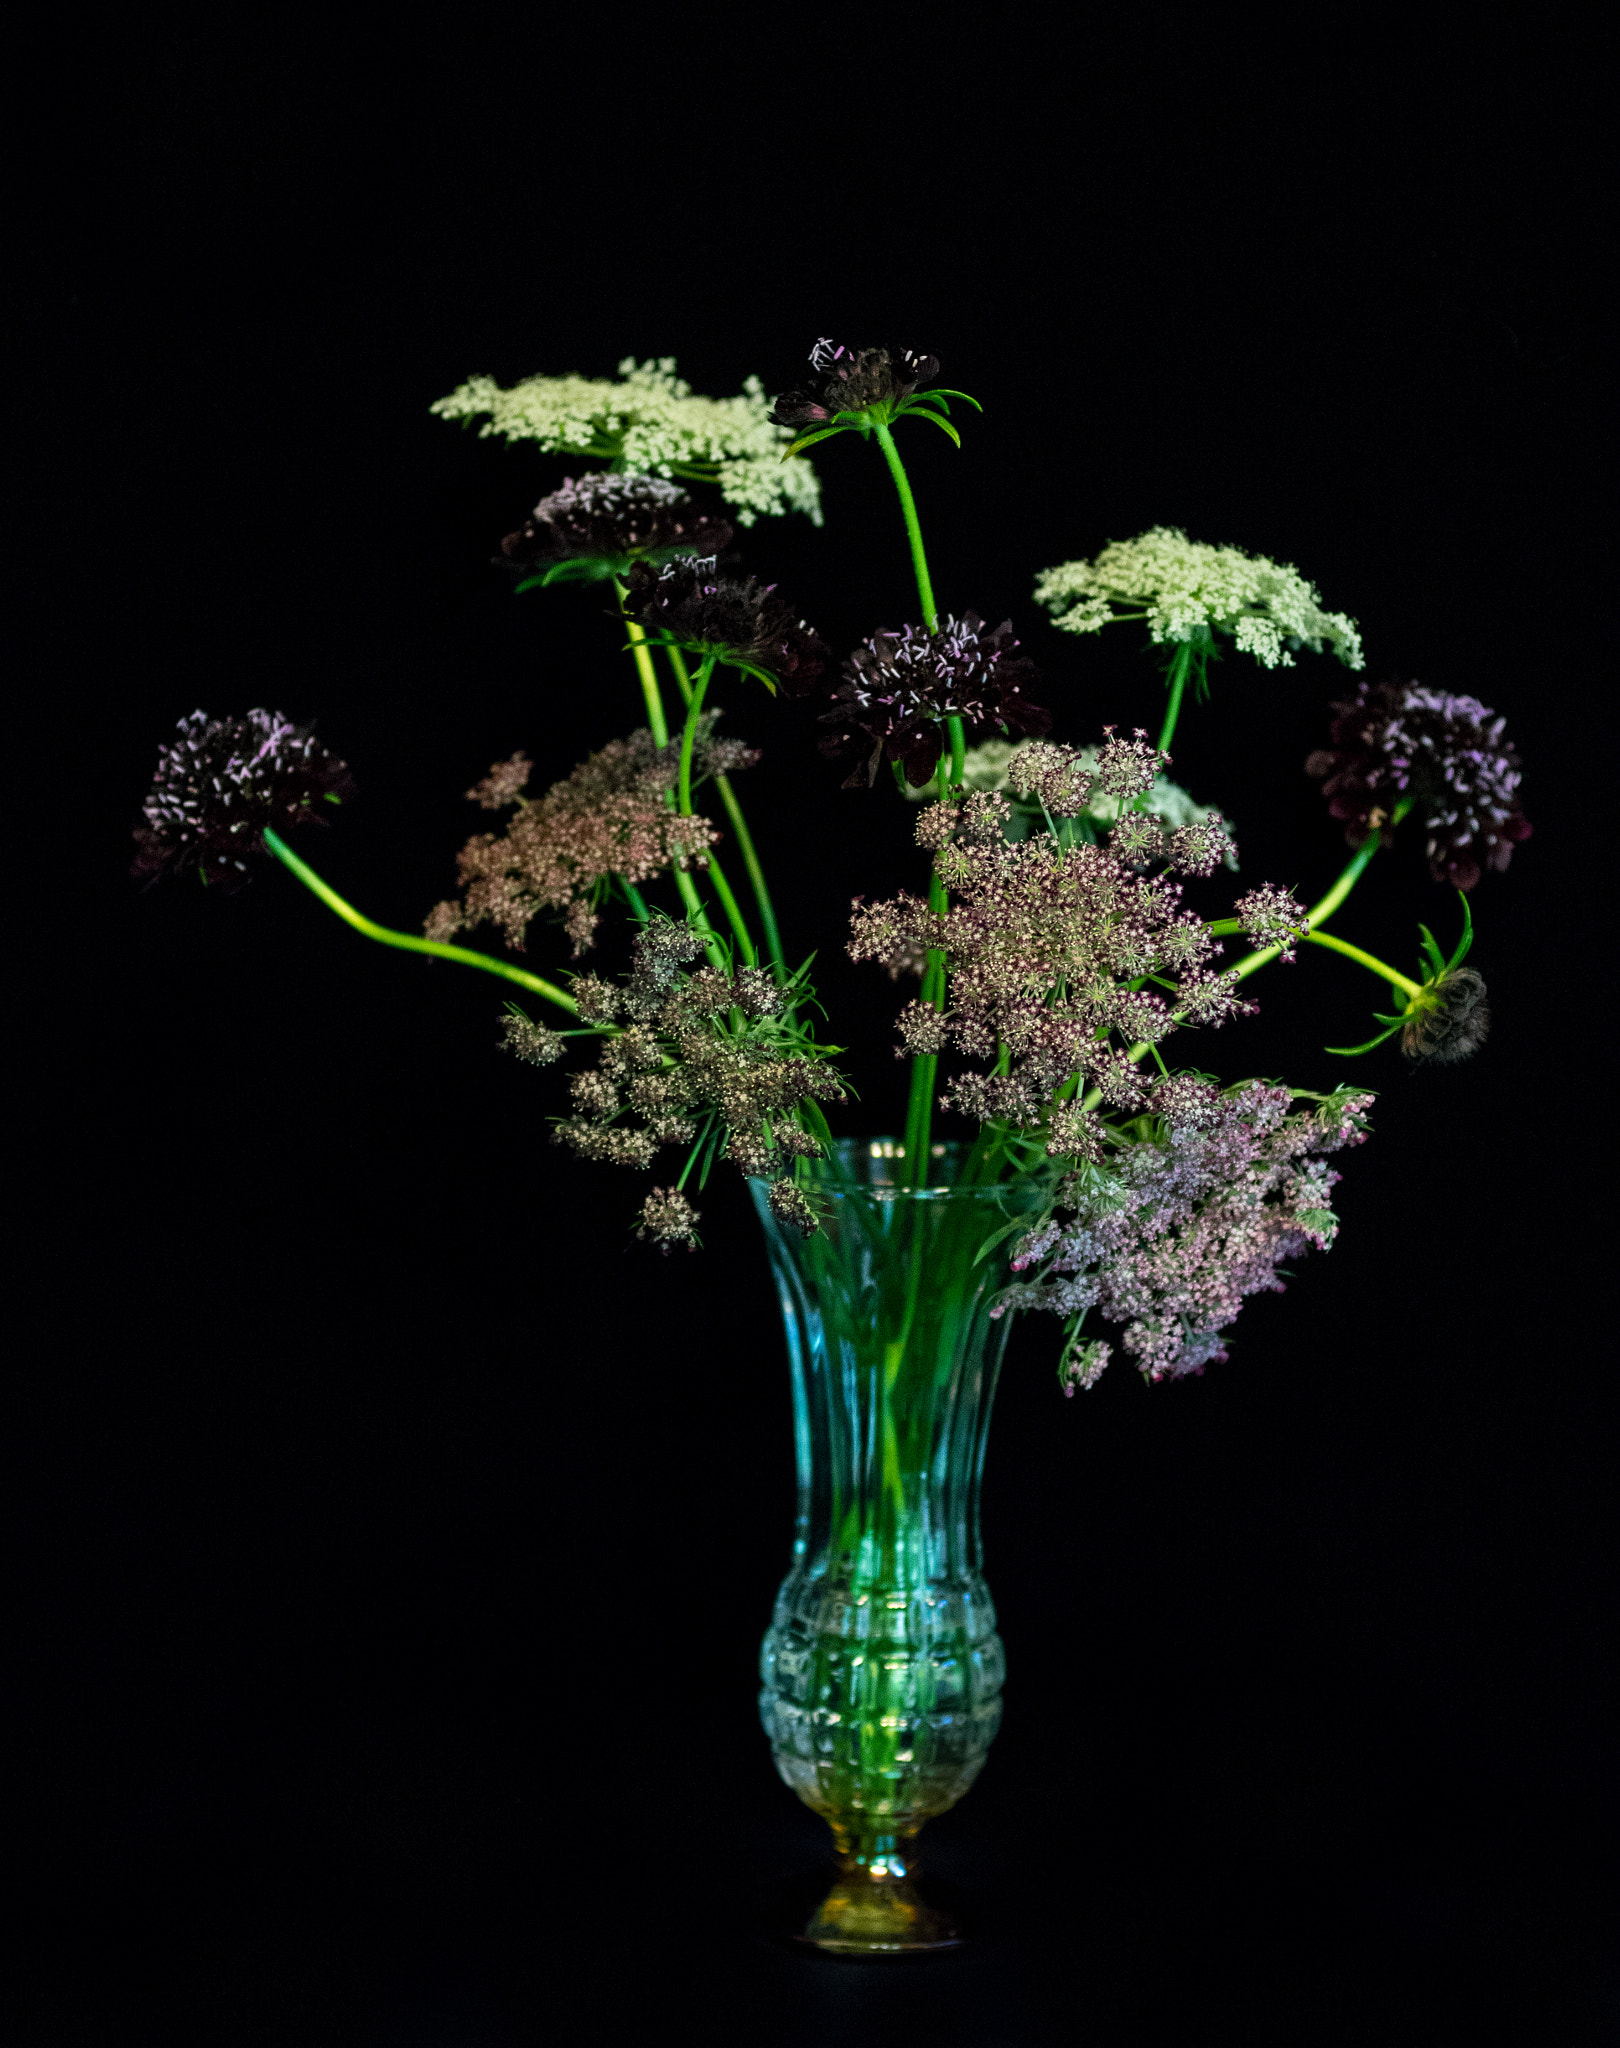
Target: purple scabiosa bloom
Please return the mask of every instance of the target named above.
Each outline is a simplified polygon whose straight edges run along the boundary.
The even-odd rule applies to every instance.
[[[637,473],[601,472],[570,480],[540,501],[522,527],[504,539],[499,563],[519,573],[525,586],[563,581],[593,581],[624,575],[635,561],[661,562],[678,555],[716,555],[731,543],[732,525],[695,507],[688,493],[670,481]]]
[[[1532,834],[1517,793],[1523,770],[1515,747],[1503,737],[1505,720],[1471,697],[1438,692],[1416,684],[1392,681],[1360,687],[1354,700],[1335,704],[1330,746],[1309,755],[1306,772],[1323,778],[1331,815],[1347,821],[1346,841],[1358,847],[1375,831],[1388,832],[1389,817],[1402,798],[1411,798],[1428,831],[1427,852],[1433,877],[1467,892],[1487,869],[1505,871],[1515,845]]]
[[[670,562],[658,570],[642,562],[631,566],[625,611],[648,635],[741,669],[793,698],[811,694],[822,674],[830,652],[773,585],[721,576],[714,556]]]
[[[348,766],[317,741],[310,726],[296,726],[279,713],[255,708],[239,719],[212,719],[201,709],[180,720],[175,738],[160,748],[157,770],[134,835],[138,849],[131,873],[146,885],[195,867],[204,881],[234,891],[250,880],[249,861],[267,855],[261,834],[269,826],[281,833],[323,818],[318,803],[339,803],[355,793]]]
[[[1446,1064],[1470,1057],[1485,1041],[1489,1031],[1490,1013],[1485,982],[1476,970],[1465,967],[1448,972],[1425,988],[1426,1001],[1412,1012],[1401,1031],[1401,1050],[1410,1060]]]
[[[939,359],[903,347],[852,348],[821,338],[811,351],[810,360],[814,374],[803,386],[778,396],[769,417],[773,424],[799,429],[824,426],[839,414],[882,407],[885,415],[939,375]]]
[[[958,618],[943,614],[935,632],[912,626],[872,635],[845,662],[845,681],[834,694],[834,707],[818,721],[832,729],[820,746],[831,759],[859,750],[867,759],[846,778],[845,787],[871,786],[883,761],[899,761],[908,781],[917,788],[931,780],[944,747],[943,720],[960,716],[970,738],[1048,732],[1052,714],[1029,700],[1027,692],[1038,671],[1013,636],[1010,619],[992,630],[971,610]]]

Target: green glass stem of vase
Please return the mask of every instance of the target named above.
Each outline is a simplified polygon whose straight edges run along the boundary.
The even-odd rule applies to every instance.
[[[992,1602],[982,1574],[979,1492],[991,1405],[1010,1319],[991,1313],[1006,1276],[1007,1240],[980,1261],[985,1240],[1040,1199],[1026,1188],[957,1185],[967,1148],[934,1146],[932,1187],[907,1187],[901,1144],[841,1141],[817,1168],[821,1228],[808,1238],[777,1223],[761,1181],[753,1182],[786,1328],[793,1386],[798,1493],[794,1554],[763,1646],[761,1710],[780,1776],[832,1829],[839,1876],[798,1937],[835,1953],[894,1954],[955,1946],[957,1930],[916,1891],[915,1839],[924,1822],[955,1804],[978,1776],[1000,1719],[1003,1661]]]

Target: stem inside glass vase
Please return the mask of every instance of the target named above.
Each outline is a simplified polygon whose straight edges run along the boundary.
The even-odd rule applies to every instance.
[[[935,1147],[933,1187],[909,1187],[902,1145],[882,1139],[841,1142],[820,1166],[815,1194],[823,1226],[808,1238],[779,1226],[760,1181],[753,1184],[784,1316],[792,1372],[799,1498],[793,1565],[781,1587],[762,1655],[761,1711],[780,1775],[832,1828],[839,1875],[798,1936],[832,1952],[890,1954],[956,1946],[959,1931],[916,1890],[915,1840],[922,1825],[963,1796],[981,1769],[1000,1718],[1003,1656],[983,1572],[978,1503],[990,1410],[1009,1320],[995,1315],[1011,1241],[978,1255],[1010,1218],[1038,1210],[1040,1194],[1027,1184],[960,1185],[966,1147]]]

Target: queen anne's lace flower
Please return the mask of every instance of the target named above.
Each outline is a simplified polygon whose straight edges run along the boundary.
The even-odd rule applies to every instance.
[[[679,1244],[693,1250],[697,1245],[696,1226],[701,1218],[685,1195],[675,1189],[654,1187],[644,1202],[636,1235],[639,1239],[650,1242],[666,1256]]]
[[[255,708],[239,719],[212,719],[201,709],[180,720],[175,738],[160,748],[158,766],[135,833],[137,852],[132,873],[146,885],[196,867],[204,881],[234,892],[250,879],[249,862],[268,857],[262,834],[267,826],[282,833],[322,819],[319,802],[340,802],[354,792],[348,766],[317,741],[310,726],[296,726],[279,713]]]
[[[505,389],[488,376],[475,376],[429,409],[445,419],[484,419],[479,436],[534,442],[547,452],[602,461],[618,469],[715,483],[742,527],[752,526],[759,516],[800,510],[820,525],[819,481],[805,460],[781,460],[793,432],[771,422],[769,402],[757,376],[746,379],[740,396],[719,400],[695,395],[669,358],[638,364],[632,356],[619,363],[618,379],[533,376]]]
[[[1251,1082],[1220,1096],[1180,1077],[1157,1092],[1182,1091],[1166,1108],[1165,1135],[1110,1154],[1100,1197],[1086,1198],[1078,1178],[1060,1207],[1079,1211],[1072,1222],[1051,1219],[1020,1241],[1011,1263],[1017,1272],[1038,1268],[1035,1278],[1009,1288],[1000,1308],[1039,1308],[1073,1319],[1094,1308],[1124,1328],[1124,1348],[1152,1382],[1196,1373],[1228,1356],[1221,1335],[1251,1293],[1283,1290],[1278,1263],[1309,1248],[1328,1249],[1338,1228],[1330,1193],[1340,1176],[1328,1168],[1322,1155],[1364,1141],[1371,1096],[1342,1091],[1312,1111],[1290,1115],[1290,1090]],[[1088,1347],[1076,1384],[1091,1385],[1107,1361]]]
[[[993,1072],[967,1071],[953,1081],[942,1102],[980,1120],[1003,1119],[1043,1138],[1052,1152],[1084,1156],[1101,1144],[1101,1126],[1073,1108],[1071,1084],[1097,1091],[1108,1105],[1135,1113],[1147,1103],[1151,1085],[1114,1040],[1155,1042],[1175,1029],[1177,1017],[1213,1025],[1244,1006],[1230,977],[1211,969],[1220,947],[1203,921],[1180,907],[1180,886],[1163,876],[1143,877],[1114,852],[1091,844],[1061,846],[1049,835],[1009,844],[1002,835],[1006,798],[981,792],[956,805],[932,805],[918,819],[918,841],[935,851],[935,868],[951,899],[943,915],[914,895],[853,907],[850,956],[889,965],[914,948],[942,953],[949,977],[949,1010],[913,1002],[904,1013],[901,1032],[908,1051],[951,1049],[970,1061],[999,1062]]]
[[[1092,560],[1072,561],[1041,573],[1034,594],[1052,613],[1060,630],[1090,633],[1117,618],[1144,619],[1155,642],[1194,640],[1213,629],[1230,634],[1238,647],[1269,668],[1293,663],[1293,650],[1302,644],[1317,650],[1328,647],[1353,670],[1364,665],[1360,637],[1353,619],[1322,610],[1315,589],[1293,568],[1231,548],[1191,542],[1180,528],[1156,527],[1132,540],[1110,543]]]
[[[495,769],[467,795],[487,809],[519,806],[505,833],[477,835],[457,857],[463,900],[438,904],[425,923],[428,936],[442,941],[483,924],[496,924],[514,950],[524,946],[528,926],[542,911],[561,911],[576,955],[590,948],[598,920],[594,901],[611,875],[640,884],[670,868],[701,867],[720,834],[706,817],[678,815],[667,802],[679,772],[679,744],[657,748],[646,728],[595,753],[536,802],[521,797],[530,763],[521,755]],[[712,739],[712,717],[705,718],[695,758],[699,777],[749,766],[758,753]]]

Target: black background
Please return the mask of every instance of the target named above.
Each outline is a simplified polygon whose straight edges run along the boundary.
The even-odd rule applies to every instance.
[[[1603,382],[1591,14],[1552,7],[1505,25],[1383,28],[1345,8],[1036,31],[1018,15],[796,17],[762,37],[713,10],[534,26],[447,16],[410,32],[163,27],[24,64],[18,413],[44,457],[19,493],[20,665],[14,890],[39,951],[20,992],[22,1156],[12,1649],[23,1681],[13,1862],[27,1877],[11,2039],[501,2045],[663,2025],[789,2045],[906,2033],[971,2042],[1607,2040],[1620,2013],[1605,1932],[1602,1644],[1613,1581],[1604,1349],[1603,888],[1613,797],[1595,438]],[[1358,1066],[1379,1093],[1374,1141],[1344,1160],[1339,1247],[1243,1314],[1227,1366],[1154,1390],[1120,1364],[1087,1399],[1058,1398],[1050,1328],[1014,1332],[986,1477],[987,1558],[1012,1665],[1003,1733],[970,1799],[930,1829],[936,1866],[978,1898],[984,1940],[930,1966],[838,1965],[759,1946],[748,1929],[763,1884],[817,1854],[821,1826],[776,1782],[755,1718],[753,1663],[791,1535],[790,1417],[775,1310],[740,1184],[710,1184],[702,1257],[659,1261],[626,1239],[638,1184],[546,1146],[562,1086],[497,1054],[495,985],[363,945],[276,871],[237,900],[131,889],[127,834],[160,739],[192,707],[315,715],[363,794],[307,857],[374,917],[414,929],[478,818],[458,792],[517,745],[552,775],[637,720],[632,676],[593,591],[511,597],[488,555],[565,465],[443,425],[425,409],[472,371],[610,374],[621,356],[670,354],[702,393],[792,382],[816,335],[914,340],[987,407],[960,453],[917,427],[906,443],[943,605],[1014,617],[1045,671],[1061,737],[1154,718],[1159,681],[1138,643],[1057,636],[1030,603],[1034,572],[1162,520],[1295,563],[1364,628],[1370,669],[1475,693],[1509,716],[1537,835],[1473,899],[1496,1030],[1471,1066],[1410,1078],[1388,1050]],[[849,1129],[899,1118],[887,983],[840,958],[843,907],[922,872],[892,799],[844,794],[793,714],[734,689],[727,719],[768,750],[743,793],[866,1096]],[[1246,874],[1323,888],[1344,854],[1301,767],[1344,671],[1311,656],[1270,675],[1234,656],[1180,732],[1175,774],[1236,818]],[[739,542],[838,648],[913,609],[898,514],[875,454],[848,440],[818,451],[827,525],[765,520]],[[1331,1086],[1380,991],[1316,955],[1261,980],[1264,1015],[1211,1043],[1211,1064]],[[1340,928],[1400,963],[1457,909],[1406,846],[1365,881]]]

